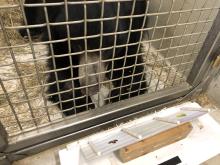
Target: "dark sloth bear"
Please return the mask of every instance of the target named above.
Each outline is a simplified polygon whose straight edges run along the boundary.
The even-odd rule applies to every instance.
[[[59,103],[58,105],[65,115],[70,115],[95,107],[90,97],[83,94],[79,79],[79,70],[80,56],[87,54],[90,55],[89,51],[93,50],[91,54],[101,55],[101,60],[105,61],[106,69],[105,77],[112,82],[114,88],[110,91],[108,102],[114,102],[136,96],[145,93],[147,87],[144,70],[144,65],[140,45],[141,30],[145,27],[144,23],[147,6],[147,0],[113,1],[98,2],[92,1],[68,0],[66,4],[63,0],[45,0],[46,6],[42,0],[26,0],[24,4],[24,11],[28,25],[34,25],[41,24],[40,26],[30,27],[29,32],[31,36],[41,35],[41,41],[54,41],[50,43],[50,58],[48,61],[48,66],[51,71],[48,80],[49,86],[47,91],[50,95],[50,100],[55,103]],[[27,29],[22,29],[18,32],[24,37],[28,35]]]

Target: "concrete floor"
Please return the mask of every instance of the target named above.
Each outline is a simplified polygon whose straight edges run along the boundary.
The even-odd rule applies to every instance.
[[[220,152],[219,154],[203,163],[202,165],[219,165],[220,163],[219,164],[220,160]],[[220,109],[217,111],[211,112],[211,116],[220,124]]]
[[[40,165],[38,164],[43,165],[60,165],[58,153],[59,150],[65,148],[66,146],[66,144],[52,148],[40,153],[26,158],[19,161],[14,162],[12,165]]]
[[[208,160],[201,165],[219,165],[220,159],[220,154],[219,154],[214,157]]]

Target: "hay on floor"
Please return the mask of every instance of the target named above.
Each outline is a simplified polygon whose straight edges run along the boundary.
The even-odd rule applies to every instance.
[[[48,51],[46,45],[35,45],[34,48],[35,55],[37,60],[34,61],[33,53],[29,44],[20,36],[16,30],[11,30],[6,30],[9,41],[11,45],[23,45],[25,46],[8,49],[2,49],[8,46],[2,31],[0,29],[0,77],[8,94],[8,96],[18,117],[20,123],[23,129],[33,128],[37,125],[41,125],[49,122],[49,119],[53,121],[62,118],[60,110],[54,105],[46,100],[48,109],[44,108],[45,104],[43,97],[45,89],[41,85],[45,83],[46,79],[46,75],[42,73],[47,71],[46,60]],[[171,67],[169,62],[164,59],[162,55],[157,53],[156,49],[148,44],[144,44],[143,47],[146,53],[145,58],[147,75],[146,76],[149,81],[149,92],[155,92],[155,90],[159,90],[174,85],[173,80],[175,76],[177,81],[181,81],[181,74],[176,73],[175,69]],[[17,123],[15,117],[4,92],[2,88],[0,88],[0,119],[9,134],[12,135],[20,131],[19,125]],[[0,15],[4,23],[5,27],[13,27],[21,24],[22,20],[21,12],[19,8],[0,9]],[[0,6],[17,4],[17,0],[5,0],[0,2]],[[11,53],[12,51],[16,61],[16,65],[12,59]],[[24,84],[27,95],[25,95],[21,81]],[[23,78],[19,78],[18,72],[16,72],[16,67],[19,71],[19,75]],[[30,101],[30,106],[27,102],[27,96]],[[33,114],[31,114],[30,107],[33,109]],[[50,113],[49,117],[47,115],[47,111]],[[35,120],[32,119],[34,115]]]

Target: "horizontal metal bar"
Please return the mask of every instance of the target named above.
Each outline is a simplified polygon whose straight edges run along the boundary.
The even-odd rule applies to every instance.
[[[204,8],[197,8],[184,10],[178,11],[180,10],[169,11],[171,12],[167,11],[153,13],[149,13],[146,15],[150,16],[154,16],[165,15],[171,13],[171,14],[182,13],[190,12],[195,11],[204,11],[208,10],[219,9],[219,7],[208,7]],[[25,7],[39,7],[56,6],[60,6],[64,5],[64,2],[60,2],[56,3],[40,3],[28,4],[24,4]],[[101,3],[101,1],[100,0],[98,1],[84,1],[72,2],[68,2],[69,5],[80,4],[88,4]],[[5,9],[14,8],[18,8],[21,6],[14,4],[16,5],[10,5],[4,6],[0,5],[0,9]],[[111,2],[109,1],[115,2],[115,0],[109,0],[104,2],[106,3]],[[130,0],[120,0],[120,2],[127,1],[132,1]]]
[[[51,43],[58,43],[67,41],[67,39],[60,39],[60,40],[42,41],[37,41],[32,44],[34,45],[45,45]],[[27,47],[30,45],[28,44],[20,44],[18,45],[2,46],[1,45],[0,50],[5,50],[11,48],[22,48]],[[140,41],[140,43],[145,44],[155,42],[157,42],[161,40],[160,38],[158,39],[152,39]],[[184,34],[185,38],[187,36],[193,36],[202,34],[206,35],[205,34],[209,32],[207,31],[203,31],[205,32],[200,32],[194,33]],[[166,40],[173,39],[181,37],[183,35],[173,35],[175,36],[165,37],[162,39]],[[76,53],[69,53],[68,56],[69,54],[73,55],[79,53],[84,53],[85,51],[79,51]],[[91,53],[98,51],[95,49],[96,50],[92,49],[86,51]],[[165,48],[161,49],[156,50],[158,51],[162,51],[170,49],[168,48]],[[110,49],[112,49],[112,47],[108,47],[104,48],[101,48],[101,50]],[[172,48],[181,47],[185,45],[180,45],[178,46],[174,46],[170,48]],[[37,60],[45,60],[51,57],[46,57]],[[196,43],[191,43],[191,45],[194,44],[200,44],[200,42]],[[97,37],[97,35],[93,35],[90,37]],[[20,63],[25,62],[29,62],[27,61],[23,61],[21,62],[17,61]],[[125,45],[119,45],[116,47],[120,47]],[[120,33],[115,32],[114,34],[118,34]],[[132,45],[137,43],[133,43],[129,45]],[[154,28],[150,28],[151,31]],[[208,22],[203,22],[206,23]],[[173,24],[172,27],[174,26]],[[80,39],[82,38],[77,38]],[[140,29],[139,31],[141,31]],[[112,34],[113,36],[113,32]]]
[[[34,131],[28,132],[10,139],[9,145],[5,152],[9,153],[9,160],[15,160],[20,159],[24,157],[41,151],[56,145],[64,143],[78,138],[82,138],[82,136],[88,135],[88,133],[92,131],[95,132],[99,131],[100,126],[104,126],[127,119],[139,115],[143,113],[149,113],[155,110],[156,107],[161,107],[170,103],[175,103],[177,98],[185,96],[189,91],[191,87],[187,84],[183,84],[178,86],[163,90],[155,93],[142,95],[129,100],[122,101],[117,103],[106,106],[93,111],[89,111],[81,115],[71,117],[64,121],[59,122],[54,124]],[[22,139],[18,142],[17,139]]]
[[[129,31],[133,32],[143,31],[147,31],[151,30],[155,28],[155,29],[170,28],[177,26],[191,25],[199,23],[207,23],[212,22],[215,20],[213,19],[208,19],[206,20],[201,20],[203,21],[198,20],[198,21],[187,22],[175,24],[163,25],[152,27],[147,27],[139,29],[132,29]],[[139,17],[148,16],[148,14],[142,14],[142,15],[124,16],[119,16],[118,18],[114,17],[90,19],[87,19],[87,22],[94,22],[112,20],[119,19],[132,18]],[[6,31],[7,30],[15,30],[27,28],[31,29],[32,28],[46,27],[47,26],[47,23],[41,23],[43,24],[27,25],[23,25],[5,26]],[[80,24],[84,23],[84,20],[82,19],[80,20],[74,21],[50,22],[49,21],[48,25],[52,26],[65,25],[69,25]],[[121,34],[129,32],[127,31],[129,30],[124,30],[126,31],[116,32],[113,33],[117,34]],[[97,35],[89,35],[85,37],[93,37],[97,37]],[[112,33],[106,33],[102,35],[112,35]],[[74,39],[80,39],[75,37]],[[2,30],[1,28],[0,30]]]

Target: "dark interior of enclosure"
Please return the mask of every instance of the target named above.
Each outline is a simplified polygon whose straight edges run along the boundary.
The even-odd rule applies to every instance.
[[[101,1],[48,0],[31,3],[15,0],[6,0],[0,3],[0,86],[0,119],[10,136],[47,124],[60,120],[64,120],[69,115],[76,115],[80,112],[88,111],[135,97],[139,95],[153,93],[185,83],[197,55],[214,20],[219,6],[218,0],[194,0],[187,4],[185,0],[174,1],[170,0],[137,0]]]

